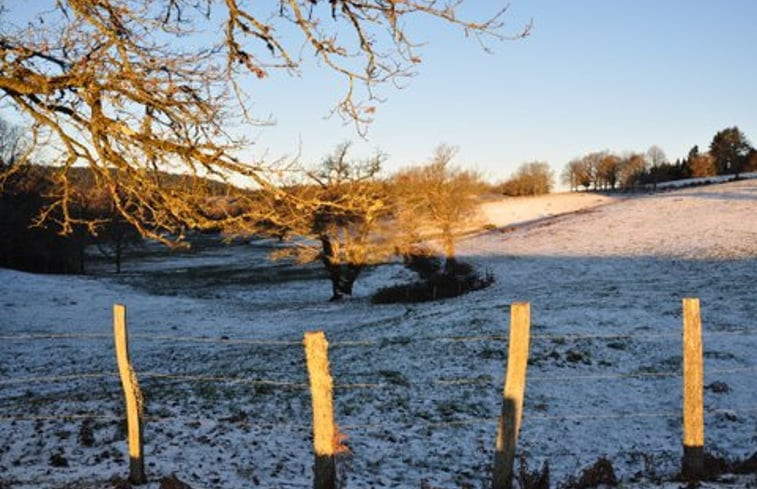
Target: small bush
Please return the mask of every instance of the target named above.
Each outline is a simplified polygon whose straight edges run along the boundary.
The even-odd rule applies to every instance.
[[[757,474],[757,452],[745,459],[731,459],[725,456],[708,452],[704,452],[704,465],[705,471],[702,478],[705,480],[717,480],[721,475],[728,474],[740,474],[744,475],[753,474]],[[679,480],[685,480],[684,476],[680,476]]]
[[[424,266],[424,273],[418,272],[422,280],[406,284],[395,285],[383,288],[373,295],[372,300],[373,304],[407,303],[422,302],[454,297],[473,291],[488,287],[495,280],[489,272],[483,278],[468,264],[455,261],[447,270],[436,269],[432,274],[427,271],[433,268]]]
[[[519,473],[517,478],[520,489],[550,489],[550,472],[548,462],[545,462],[540,469],[530,470],[525,457],[521,457],[519,461]]]
[[[404,256],[403,260],[405,266],[419,275],[421,279],[427,279],[440,272],[442,267],[442,260],[425,249],[420,249]]]
[[[559,485],[559,489],[586,489],[595,488],[601,485],[612,486],[616,486],[618,483],[611,461],[605,457],[601,457],[592,465],[584,469],[578,479],[572,477],[568,478],[566,482]]]

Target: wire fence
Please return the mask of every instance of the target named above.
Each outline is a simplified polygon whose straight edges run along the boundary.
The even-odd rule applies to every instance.
[[[139,378],[150,378],[179,380],[193,382],[225,383],[249,385],[266,385],[297,389],[309,389],[309,384],[302,382],[294,382],[266,379],[223,376],[181,374],[154,372],[139,372]],[[637,379],[669,377],[680,377],[680,372],[670,371],[666,372],[653,372],[597,374],[554,376],[529,376],[528,382],[564,382],[588,380]],[[62,383],[74,380],[91,379],[95,378],[118,380],[118,372],[108,373],[86,373],[63,375],[37,376],[0,379],[0,385],[28,384],[37,383]],[[431,380],[435,385],[448,386],[472,384],[491,384],[495,380],[491,378],[439,378]],[[405,388],[410,386],[386,382],[388,383],[353,383],[335,384],[334,389],[372,389]],[[707,374],[724,374],[757,372],[757,366],[723,369],[708,369]]]
[[[262,386],[276,390],[306,391],[311,387],[306,381],[209,374],[146,371],[137,373],[140,379],[168,380],[183,383],[221,384],[247,386]],[[390,336],[368,339],[338,339],[330,342],[330,348],[413,347],[423,342],[454,343],[496,342],[503,351],[508,342],[508,336],[483,334],[479,335],[450,335]],[[348,432],[363,432],[457,428],[479,425],[497,425],[499,418],[492,416],[467,416],[461,419],[421,419],[417,418],[367,423],[340,424],[338,429]],[[283,422],[270,422],[229,416],[212,419],[174,414],[150,414],[143,417],[144,421],[151,423],[194,423],[200,425],[226,424],[254,429],[308,432],[313,428],[309,423]],[[274,339],[186,336],[136,333],[130,335],[131,340],[176,343],[211,344],[215,346],[236,345],[303,349],[303,341],[295,339]],[[528,383],[569,383],[599,381],[650,380],[681,377],[681,370],[655,371],[572,373],[568,375],[530,375]],[[681,420],[681,410],[622,411],[605,413],[546,413],[535,410],[522,415],[525,421],[553,421],[614,420],[652,418]],[[645,332],[618,334],[533,334],[530,338],[537,342],[613,341],[617,340],[638,341],[665,341],[671,339],[681,339],[680,331],[651,333]],[[124,421],[124,414],[95,412],[32,414],[6,412],[0,415],[0,422],[72,422],[97,421],[119,423]],[[110,372],[93,371],[55,375],[40,375],[16,377],[0,377],[0,386],[16,387],[37,384],[60,384],[97,379],[118,382],[119,374],[115,370]],[[0,335],[0,340],[9,342],[75,340],[113,340],[113,335],[96,333],[20,333]],[[495,386],[501,380],[492,376],[483,375],[476,377],[451,377],[424,379],[436,388],[454,388],[464,386]],[[412,380],[401,382],[371,382],[335,383],[334,390],[413,390],[415,386]],[[711,408],[705,410],[704,416],[710,416],[757,413],[757,405],[739,405],[727,409]],[[757,328],[730,328],[720,331],[704,332],[703,337],[744,337],[756,335]],[[751,374],[757,371],[757,365],[707,369],[707,375]],[[3,406],[3,410],[17,410],[25,406],[19,404],[16,408]]]
[[[335,348],[395,345],[405,345],[423,342],[500,342],[509,340],[506,335],[493,335],[449,336],[390,336],[379,339],[351,339],[330,341],[330,347]],[[302,347],[302,339],[293,339],[289,340],[245,338],[186,336],[138,333],[133,333],[129,336],[134,339],[180,343],[206,343],[228,345],[252,345],[263,346]],[[681,333],[677,331],[664,333],[587,334],[531,334],[531,340],[573,341],[592,340],[656,340],[666,338],[680,339]],[[113,340],[112,334],[88,333],[22,333],[11,335],[0,335],[0,340],[11,341],[73,339],[90,339]],[[703,332],[703,337],[716,337],[747,336],[757,334],[757,328],[740,328],[718,331]]]
[[[308,382],[260,378],[145,371],[138,374],[140,379],[163,379],[187,382],[265,386],[296,390],[308,390]],[[330,347],[365,347],[385,345],[412,345],[419,342],[508,342],[505,335],[479,335],[475,336],[428,336],[414,337],[400,336],[369,340],[339,340],[330,342]],[[681,371],[642,372],[556,375],[532,375],[527,378],[529,383],[555,383],[638,379],[677,378],[681,376]],[[302,347],[302,340],[268,340],[249,338],[216,338],[147,334],[130,334],[133,339],[153,341],[204,343],[223,345],[244,345]],[[91,372],[6,378],[0,378],[0,385],[10,386],[43,383],[66,383],[77,380],[104,379],[118,381],[118,371],[108,372]],[[530,337],[535,340],[556,340],[565,341],[588,340],[614,340],[618,339],[643,340],[680,337],[680,332],[649,334],[537,334]],[[112,340],[112,335],[81,333],[37,333],[33,334],[0,335],[0,339],[10,341],[32,341],[70,339],[93,339]],[[435,386],[446,387],[495,384],[496,379],[488,376],[480,377],[436,378],[430,380]],[[336,383],[333,387],[337,390],[364,389],[412,389],[412,382],[403,383],[383,382],[366,382],[362,383]],[[96,414],[84,414],[68,415],[63,414],[56,416],[0,416],[0,421],[16,420],[63,419],[104,419]],[[757,365],[744,367],[707,369],[707,373],[713,375],[757,372]],[[756,334],[752,329],[739,329],[735,330],[708,332],[708,336],[744,336]],[[607,415],[567,416],[529,415],[527,419],[558,419],[607,418]],[[475,419],[430,424],[430,426],[454,426],[480,422],[491,422],[497,418],[479,418]],[[620,418],[638,415],[643,417],[654,416],[656,413],[624,413],[610,418]],[[350,427],[365,427],[374,425],[350,425]],[[755,407],[745,407],[746,411],[751,411]],[[122,419],[110,416],[105,419]]]

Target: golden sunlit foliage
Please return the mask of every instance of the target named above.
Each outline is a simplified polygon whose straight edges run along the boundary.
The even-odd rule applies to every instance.
[[[144,235],[168,242],[182,239],[185,228],[217,228],[219,216],[210,217],[202,211],[206,201],[205,179],[183,188],[162,186],[160,170],[236,182],[286,197],[271,181],[270,174],[279,168],[270,162],[239,160],[237,152],[248,144],[229,129],[235,124],[256,124],[250,113],[245,74],[264,80],[274,69],[297,75],[306,59],[317,58],[321,67],[343,76],[346,91],[334,111],[363,130],[371,119],[377,98],[374,88],[412,75],[420,59],[416,43],[405,27],[413,17],[430,17],[459,27],[469,35],[503,39],[500,20],[504,9],[481,21],[463,19],[457,14],[462,1],[405,0],[401,1],[293,0],[242,3],[235,0],[53,0],[27,3],[12,19],[3,11],[0,26],[0,92],[5,103],[29,122],[31,147],[45,149],[34,157],[56,166],[52,199],[44,214],[68,234],[76,224],[92,224],[71,213],[72,189],[68,178],[74,165],[87,165],[92,171],[98,187],[106,189],[118,212]],[[229,187],[229,198],[244,212],[221,217],[226,226],[276,217],[260,216],[250,193]],[[33,157],[29,152],[13,166],[30,163]],[[4,164],[1,179],[14,169]]]

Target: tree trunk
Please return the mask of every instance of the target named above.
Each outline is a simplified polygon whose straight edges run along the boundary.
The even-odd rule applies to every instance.
[[[116,273],[121,273],[121,257],[122,253],[121,238],[119,237],[116,242],[115,255]]]
[[[445,256],[444,274],[453,274],[455,270],[456,266],[455,247],[454,238],[450,229],[443,232],[443,244]]]
[[[329,275],[332,285],[332,296],[330,301],[334,301],[342,299],[346,295],[352,295],[354,283],[362,269],[362,265],[351,263],[341,263],[336,251],[338,247],[334,245],[328,236],[321,236],[322,250],[322,261]]]
[[[334,301],[342,299],[346,295],[352,295],[353,289],[353,285],[359,274],[362,268],[360,265],[352,264],[346,264],[332,263],[324,258],[324,264],[329,274],[330,279],[332,283],[332,296],[330,300]]]

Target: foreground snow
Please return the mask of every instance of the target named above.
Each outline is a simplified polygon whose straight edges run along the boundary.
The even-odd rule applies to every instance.
[[[399,266],[380,266],[359,279],[355,300],[328,304],[329,283],[312,271],[285,282],[286,270],[261,262],[264,251],[247,245],[155,262],[127,263],[124,276],[58,277],[0,271],[0,487],[101,487],[110,476],[126,474],[122,398],[115,370],[111,336],[111,306],[116,301],[128,305],[132,357],[147,398],[146,457],[150,489],[157,489],[160,477],[174,473],[194,487],[311,487],[310,411],[301,341],[303,331],[324,328],[331,343],[336,415],[353,453],[340,464],[349,488],[420,487],[423,478],[438,487],[487,487],[504,373],[509,302],[532,302],[533,341],[520,449],[532,467],[550,462],[553,484],[606,455],[628,487],[649,487],[651,480],[671,478],[677,471],[680,455],[680,299],[689,296],[701,297],[705,335],[706,431],[707,449],[736,457],[750,456],[757,446],[756,345],[757,319],[757,180],[613,201],[586,193],[588,210],[552,201],[546,214],[547,197],[530,210],[526,200],[509,217],[507,205],[488,209],[490,222],[500,227],[524,221],[529,225],[488,231],[461,243],[462,254],[497,277],[493,287],[451,301],[407,306],[371,306],[367,297],[380,286],[408,277]],[[701,487],[744,487],[744,478]]]

